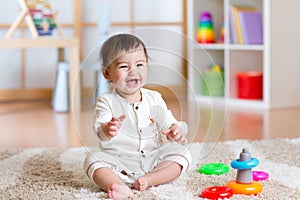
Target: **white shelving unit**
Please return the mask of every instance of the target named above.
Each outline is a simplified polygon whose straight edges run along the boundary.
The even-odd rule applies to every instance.
[[[300,18],[300,1],[296,0],[292,0],[288,3],[284,0],[188,0],[187,8],[188,18],[188,34],[189,38],[188,45],[188,79],[189,83],[188,92],[189,98],[195,98],[202,103],[210,103],[214,100],[224,102],[229,106],[242,107],[249,109],[258,109],[265,110],[300,105],[300,86],[299,82],[300,72],[300,56],[300,24],[293,21]],[[230,40],[229,17],[229,10],[232,5],[247,5],[255,7],[257,11],[261,12],[263,20],[263,31],[264,43],[260,45],[233,44]],[[237,96],[237,73],[250,70],[263,71],[263,98],[256,100],[239,99]],[[214,64],[221,64],[224,68],[224,97],[214,97],[206,96],[201,93],[201,76],[208,66]],[[214,29],[215,33],[216,43],[212,44],[200,44],[196,42],[196,38],[197,30],[201,13],[208,10],[212,15]],[[224,18],[225,39],[224,43],[220,43],[222,23]]]

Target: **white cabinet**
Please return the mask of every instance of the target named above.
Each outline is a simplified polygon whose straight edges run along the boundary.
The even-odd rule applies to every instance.
[[[239,106],[249,108],[268,109],[300,105],[300,39],[299,35],[300,29],[300,25],[297,21],[300,17],[300,1],[296,0],[292,0],[287,3],[285,0],[188,0],[187,8],[188,22],[188,83],[188,94],[190,99],[196,99],[201,103],[210,103],[214,100],[219,100],[226,103],[229,106]],[[247,44],[233,44],[230,37],[230,30],[229,25],[230,15],[229,11],[232,5],[248,5],[253,7],[262,14],[264,44],[257,45]],[[237,72],[252,71],[263,71],[263,97],[260,99],[244,99],[238,98],[237,91]],[[224,70],[224,96],[220,97],[210,96],[203,95],[203,75],[207,68],[210,64],[219,64],[223,66]],[[216,42],[211,44],[200,44],[196,42],[198,24],[201,14],[205,11],[211,12],[212,17]],[[221,31],[223,19],[224,23],[225,37],[224,42],[220,42],[221,38]]]

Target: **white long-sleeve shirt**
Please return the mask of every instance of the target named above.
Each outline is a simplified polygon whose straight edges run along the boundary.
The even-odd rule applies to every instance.
[[[115,155],[140,156],[146,157],[151,155],[161,148],[163,144],[162,136],[161,132],[169,128],[172,124],[176,124],[185,129],[187,128],[181,126],[182,122],[177,121],[170,110],[168,110],[167,106],[160,93],[150,90],[142,88],[141,91],[142,97],[142,101],[132,104],[123,98],[115,91],[103,95],[97,99],[95,111],[95,121],[94,128],[96,133],[97,133],[101,124],[109,122],[114,117],[119,117],[125,113],[126,117],[123,121],[120,130],[116,136],[107,141],[99,141],[99,147],[101,151]],[[183,130],[183,132],[187,132],[187,130]]]

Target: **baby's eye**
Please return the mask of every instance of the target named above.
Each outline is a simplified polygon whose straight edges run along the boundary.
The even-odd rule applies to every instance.
[[[140,63],[136,65],[138,66],[136,67],[143,67],[145,65],[141,63]]]
[[[128,66],[126,65],[120,65],[119,68],[128,68]]]

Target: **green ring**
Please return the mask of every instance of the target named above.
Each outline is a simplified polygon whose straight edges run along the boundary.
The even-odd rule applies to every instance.
[[[219,163],[208,163],[206,164],[201,165],[198,171],[199,173],[209,175],[214,175],[212,174],[219,175],[224,174],[230,171],[228,170],[230,169],[228,165],[227,164]]]

